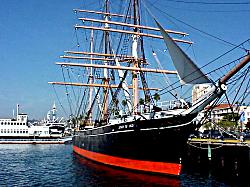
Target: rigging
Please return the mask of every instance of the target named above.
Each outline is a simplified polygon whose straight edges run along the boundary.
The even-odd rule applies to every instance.
[[[228,44],[235,47],[240,47],[238,46],[237,45],[223,39],[213,35],[204,31],[193,26],[192,25],[185,22],[173,16],[166,12],[155,6],[155,4],[153,4],[149,2],[148,2],[150,5],[151,6],[158,10],[159,11],[163,13],[169,17],[189,27],[195,30],[200,32],[201,33],[213,38],[223,42],[224,43]],[[248,50],[244,48],[242,48],[245,50]],[[149,9],[146,6],[147,10]],[[150,12],[149,12],[150,14],[152,13]]]

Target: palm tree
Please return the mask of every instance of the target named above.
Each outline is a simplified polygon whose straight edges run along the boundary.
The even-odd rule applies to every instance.
[[[151,100],[149,95],[145,95],[145,103],[150,103],[150,99]]]
[[[160,95],[157,93],[155,93],[153,97],[153,98],[156,102],[157,103],[160,99]]]
[[[124,109],[124,113],[125,112],[125,108],[127,104],[127,100],[122,100],[122,105]]]
[[[141,98],[139,100],[139,105],[144,105],[144,100],[145,99]]]
[[[145,99],[141,98],[139,100],[139,104],[141,112],[142,112],[142,105],[145,105],[144,100]],[[145,107],[144,106],[144,108],[145,108]]]

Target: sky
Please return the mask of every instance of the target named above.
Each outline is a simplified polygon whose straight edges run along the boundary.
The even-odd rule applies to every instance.
[[[0,0],[0,61],[1,65],[0,78],[0,117],[12,117],[12,111],[19,103],[21,112],[28,114],[30,119],[43,119],[55,101],[58,107],[59,113],[63,114],[51,85],[47,84],[48,81],[61,81],[61,71],[55,63],[64,50],[70,49],[73,45],[74,29],[73,25],[77,23],[76,17],[73,11],[74,8],[84,8],[85,4],[91,2],[86,0]],[[167,16],[156,9],[163,6],[163,11],[193,26],[232,43],[238,44],[250,38],[249,30],[250,30],[250,1],[201,0],[197,1],[188,0],[184,1],[166,0],[145,0],[145,5],[150,8],[164,25]],[[194,48],[196,52],[196,59],[206,62],[214,58],[232,47],[202,34],[191,28],[176,22],[182,30],[189,33],[191,38],[195,43]],[[222,2],[226,3],[230,2],[234,3],[245,2],[249,3],[232,5],[226,4],[196,4],[193,2]],[[152,2],[156,7],[149,6]]]

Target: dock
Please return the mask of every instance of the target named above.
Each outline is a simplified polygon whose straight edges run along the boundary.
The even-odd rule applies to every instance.
[[[250,140],[246,139],[244,141],[237,139],[211,139],[193,138],[188,140],[186,149],[184,150],[182,162],[183,164],[183,171],[187,173],[201,173],[202,175],[219,177],[220,179],[227,180],[236,179],[238,180],[244,178],[248,179],[249,175],[248,171],[250,167]]]
[[[66,138],[50,139],[0,139],[0,144],[67,144],[72,142],[72,137],[64,137]]]
[[[195,138],[191,138],[193,139],[189,139],[187,143],[190,145],[193,145],[202,147],[210,145],[211,146],[242,146],[246,146],[250,148],[250,140],[240,141],[242,140],[234,139],[223,139],[225,140],[219,139],[209,139]]]

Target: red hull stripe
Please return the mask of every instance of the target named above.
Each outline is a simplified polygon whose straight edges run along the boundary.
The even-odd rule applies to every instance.
[[[109,165],[120,167],[128,169],[144,171],[149,172],[165,174],[174,175],[180,175],[181,165],[181,164],[172,163],[160,162],[145,161],[129,159],[111,156],[110,156],[103,154],[89,151],[82,149],[76,146],[73,146],[73,150],[78,154],[84,157],[104,164]]]

